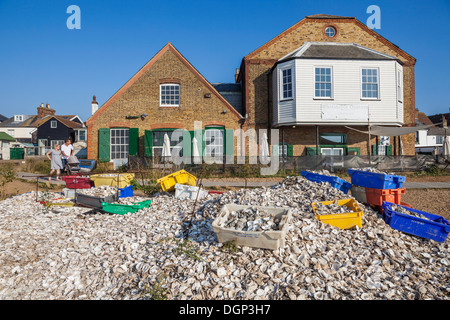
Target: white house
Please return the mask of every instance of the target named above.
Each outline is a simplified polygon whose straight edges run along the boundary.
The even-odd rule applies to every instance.
[[[351,43],[309,42],[279,60],[272,71],[273,89],[273,126],[302,125],[318,124],[323,125],[367,125],[370,119],[370,125],[388,125],[399,126],[403,125],[403,72],[401,62],[394,57]]]

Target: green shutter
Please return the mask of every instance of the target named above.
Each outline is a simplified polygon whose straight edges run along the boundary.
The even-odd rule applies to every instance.
[[[377,145],[372,145],[372,155],[377,155]]]
[[[102,162],[106,162],[110,161],[110,129],[108,128],[101,128],[100,130],[99,128],[98,139],[98,153],[99,161]]]
[[[192,154],[192,147],[193,131],[189,131],[185,130],[183,132],[183,140],[182,144],[183,152],[183,157],[190,159],[190,158]]]
[[[293,145],[289,144],[285,144],[287,145],[287,155],[288,157],[292,157],[293,155]]]
[[[316,147],[306,147],[306,155],[311,156],[317,155],[316,154]]]
[[[387,145],[386,148],[386,155],[391,156],[393,155],[392,151],[393,151],[392,145]]]
[[[139,129],[137,128],[130,128],[129,131],[129,155],[133,156],[137,156],[138,155],[139,147]]]
[[[206,130],[199,129],[201,130],[196,130],[194,131],[194,135],[197,141],[199,154],[201,156],[205,155],[204,154],[205,146],[204,135],[204,131]]]
[[[224,138],[225,147],[226,163],[234,163],[234,130],[232,129],[225,129],[225,140]]]
[[[153,138],[153,132],[150,130],[145,130],[144,139],[144,156],[147,157],[152,157]]]

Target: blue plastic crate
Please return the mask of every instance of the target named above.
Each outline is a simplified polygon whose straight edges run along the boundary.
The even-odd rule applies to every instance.
[[[376,173],[359,170],[348,169],[347,171],[351,178],[351,184],[354,185],[368,188],[379,189],[398,189],[402,188],[403,183],[406,179],[404,176],[392,175],[381,173]]]
[[[130,185],[124,188],[119,188],[120,193],[119,198],[132,197],[133,195],[133,187],[134,186]]]
[[[387,202],[383,202],[383,214],[384,220],[391,228],[410,234],[424,238],[430,239],[441,243],[445,242],[450,230],[450,223],[441,216],[422,211],[404,206],[399,206],[408,210],[422,215],[430,220],[425,219],[412,216],[412,215],[400,213],[393,210],[392,207],[393,203]]]
[[[311,181],[320,183],[321,182],[327,182],[331,184],[331,186],[341,191],[346,194],[348,193],[352,186],[352,184],[338,177],[332,176],[328,176],[310,172],[308,171],[301,171],[301,175],[305,177],[307,179]]]

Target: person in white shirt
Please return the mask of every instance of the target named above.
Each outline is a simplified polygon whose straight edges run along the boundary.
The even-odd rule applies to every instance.
[[[63,170],[65,170],[66,165],[67,161],[68,158],[73,155],[74,151],[70,138],[68,138],[64,141],[66,142],[61,146],[61,157],[63,166]]]

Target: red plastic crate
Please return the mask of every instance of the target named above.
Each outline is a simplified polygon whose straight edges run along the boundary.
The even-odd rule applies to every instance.
[[[401,195],[406,193],[406,188],[394,189],[378,189],[366,188],[366,198],[367,204],[378,206],[382,206],[383,202],[384,201],[396,204],[401,204]]]
[[[90,179],[86,177],[74,176],[64,176],[60,178],[66,182],[66,187],[70,189],[88,189],[94,186],[94,182],[90,180]]]

